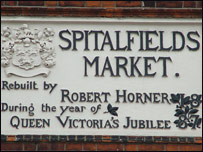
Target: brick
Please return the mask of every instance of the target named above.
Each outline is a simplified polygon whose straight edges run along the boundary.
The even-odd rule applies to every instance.
[[[193,137],[188,137],[188,142],[190,143],[194,143],[194,141],[195,141]]]
[[[169,141],[169,137],[162,137],[162,141],[168,143]]]
[[[7,136],[7,141],[10,142],[15,141],[16,140],[16,136]]]
[[[51,144],[51,150],[54,151],[64,151],[65,149],[65,144],[63,143],[57,142],[55,142]]]
[[[137,142],[137,137],[135,136],[130,136],[129,139],[128,143],[129,142]]]
[[[154,142],[153,141],[153,137],[151,136],[147,136],[149,137],[145,137],[145,142],[150,143]]]
[[[144,142],[144,137],[137,137],[137,142],[142,142],[140,143]]]
[[[111,136],[102,136],[102,141],[105,142],[111,142]]]
[[[86,136],[86,141],[89,142],[93,142],[95,140],[94,137],[95,136]]]
[[[196,145],[192,144],[194,145],[180,145],[180,151],[202,151],[202,145]]]
[[[117,2],[114,1],[102,1],[102,7],[108,8],[115,7],[115,3]]]
[[[68,137],[68,141],[73,141],[71,142],[76,141],[76,136],[72,135],[69,135]]]
[[[129,141],[128,140],[128,137],[126,136],[120,136],[120,141],[125,142]]]
[[[97,146],[97,150],[100,151],[123,151],[123,144],[117,143],[119,144],[111,143],[98,143]]]
[[[171,137],[171,142],[175,143],[179,142],[177,137]]]
[[[66,144],[66,150],[74,150],[81,151],[82,149],[82,144],[80,143],[70,143]]]
[[[158,4],[155,6],[159,7],[170,8],[182,8],[182,3],[184,2],[180,1],[157,1],[156,3]]]
[[[184,7],[187,8],[195,8],[196,6],[196,1],[183,1],[184,3]]]
[[[44,142],[48,142],[50,137],[49,135],[42,135],[42,141]]]
[[[196,137],[195,139],[195,143],[199,143],[202,144],[202,137]]]
[[[49,143],[44,142],[46,143],[39,143],[38,146],[38,150],[45,151],[50,151],[51,149],[50,150],[51,144]]]
[[[33,141],[37,142],[40,141],[40,135],[33,135]]]
[[[84,7],[85,5],[85,1],[59,1],[60,6],[66,6],[79,7]]]
[[[186,142],[186,138],[185,137],[181,137],[179,138],[180,142],[181,143],[185,143]]]
[[[80,142],[84,142],[85,140],[85,136],[83,135],[78,135],[77,137],[77,141]]]
[[[142,3],[141,1],[116,1],[116,7],[141,7]]]
[[[95,141],[98,142],[102,142],[102,136],[97,135],[96,137],[95,135]]]
[[[31,135],[25,135],[24,137],[24,141],[29,141],[27,142],[32,141],[33,141],[33,139]]]
[[[94,143],[84,143],[84,150],[87,151],[96,151],[96,144]]]
[[[143,1],[144,3],[144,7],[155,7],[155,1]]]
[[[36,144],[27,142],[25,143],[24,144],[24,150],[27,151],[36,151]]]
[[[1,150],[3,151],[7,151],[5,150],[10,151],[14,150],[13,151],[15,150],[20,151],[24,150],[23,149],[23,144],[22,143],[18,143],[6,142],[8,143],[3,142],[2,144],[1,142]]]
[[[5,1],[1,1],[1,5],[2,7],[5,3]]]
[[[57,6],[58,2],[59,1],[46,1],[46,6]]]
[[[19,4],[17,5],[22,6],[44,6],[44,1],[19,1]]]
[[[111,138],[112,142],[119,142],[120,141],[119,136],[112,136],[112,140]]]
[[[66,142],[67,140],[67,136],[60,136],[59,139],[60,142]]]
[[[137,145],[135,144],[126,144],[125,146],[125,150],[128,151],[136,151],[137,149]]]
[[[5,1],[5,5],[12,6],[16,6],[17,5],[17,1]]]
[[[16,141],[24,141],[23,135],[17,135],[16,137]]]
[[[65,7],[61,8],[47,7],[6,7],[2,6],[1,9],[1,15],[4,16],[52,16],[79,17],[129,17],[134,17],[155,18],[202,18],[202,10],[200,9],[164,9],[162,8],[158,9],[150,8],[146,9],[140,8],[135,9],[121,8],[100,8],[96,9],[86,8],[77,8]]]
[[[59,139],[57,135],[52,135],[51,137],[51,141],[54,142],[58,141]]]
[[[197,1],[197,8],[202,8],[202,1]]]
[[[4,141],[5,142],[7,138],[7,136],[5,135],[1,135],[1,142]]]
[[[173,144],[166,144],[166,151],[179,151],[179,145]]]
[[[86,7],[101,7],[101,1],[86,1]]]
[[[141,151],[164,151],[164,144],[139,144],[138,146],[138,150]]]

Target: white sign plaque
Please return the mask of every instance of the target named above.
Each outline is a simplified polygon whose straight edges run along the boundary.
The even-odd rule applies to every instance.
[[[1,24],[1,126],[1,133],[5,135],[31,134],[66,135],[105,135],[148,136],[189,136],[200,137],[202,133],[202,22],[198,19],[109,19],[97,18],[93,19],[87,18],[52,18],[2,17]]]

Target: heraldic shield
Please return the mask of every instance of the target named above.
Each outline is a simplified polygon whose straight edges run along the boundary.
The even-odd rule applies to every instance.
[[[55,53],[55,49],[53,43],[53,39],[55,34],[53,30],[50,28],[45,28],[41,31],[37,29],[31,30],[27,24],[23,24],[20,28],[14,29],[9,28],[11,27],[3,27],[1,31],[1,65],[4,69],[7,76],[15,75],[21,77],[32,77],[41,75],[46,77],[48,76],[50,72],[50,68],[54,66],[56,62],[55,59],[56,55]]]

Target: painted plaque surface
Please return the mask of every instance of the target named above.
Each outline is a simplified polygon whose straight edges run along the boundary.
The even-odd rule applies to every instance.
[[[1,22],[1,125],[2,129],[1,133],[6,135],[29,134],[74,135],[123,135],[146,136],[202,136],[202,36],[202,20],[178,19],[110,19],[96,19],[38,18],[15,18],[3,17]]]

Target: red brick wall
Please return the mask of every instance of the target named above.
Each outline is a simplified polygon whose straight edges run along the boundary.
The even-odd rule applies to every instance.
[[[1,1],[1,16],[54,16],[77,17],[130,17],[159,18],[202,18],[202,1]],[[28,138],[21,135],[22,139],[16,136],[7,136],[1,135],[1,150],[71,150],[82,150],[103,151],[107,150],[118,151],[141,151],[143,150],[148,151],[152,150],[165,151],[202,151],[202,137],[198,138],[173,138],[165,137],[159,138],[162,140],[155,140],[156,137],[152,137],[140,138],[144,140],[123,140],[121,140],[121,137],[115,138],[107,136],[101,137],[101,140],[87,140],[87,137],[81,139],[77,137],[78,140],[64,140],[66,141],[59,140],[47,140],[42,137],[37,138],[31,137]],[[52,139],[52,136],[47,138]],[[125,137],[129,139],[132,137]],[[114,139],[120,139],[117,141]],[[58,139],[61,137],[56,137]]]
[[[26,142],[28,143],[14,143],[10,142],[8,143],[3,143],[1,144],[2,148],[0,149],[5,150],[14,150],[23,151],[21,150],[28,151],[44,150],[48,151],[52,150],[53,151],[57,151],[55,150],[62,151],[66,150],[68,151],[72,150],[79,151],[106,151],[201,151],[203,146],[199,145],[183,144],[179,145],[175,144],[136,144],[128,143],[124,144],[114,143],[60,143],[62,142],[48,143],[44,142],[38,143]]]
[[[32,6],[51,7],[84,7],[107,8],[112,8],[129,7],[136,8],[134,7],[140,8],[138,7],[146,8],[150,8],[148,7],[155,8],[193,8],[191,9],[198,8],[202,8],[202,1],[1,1],[1,5],[4,6],[12,6],[10,7],[17,6]]]
[[[78,17],[153,17],[164,18],[169,17],[169,18],[173,17],[178,18],[202,18],[202,1],[1,1],[1,5],[2,10],[1,11],[2,15],[6,15],[11,16],[11,15],[26,16],[57,16]]]
[[[147,136],[149,137],[144,137],[128,136],[130,137],[122,136],[65,136],[52,136],[44,135],[40,136],[36,135],[31,136],[31,135],[6,136],[2,135],[1,150],[27,150],[31,151],[38,150],[61,150],[94,151],[152,151],[201,151],[202,147],[202,138],[200,137],[193,138],[193,137],[153,137]]]

